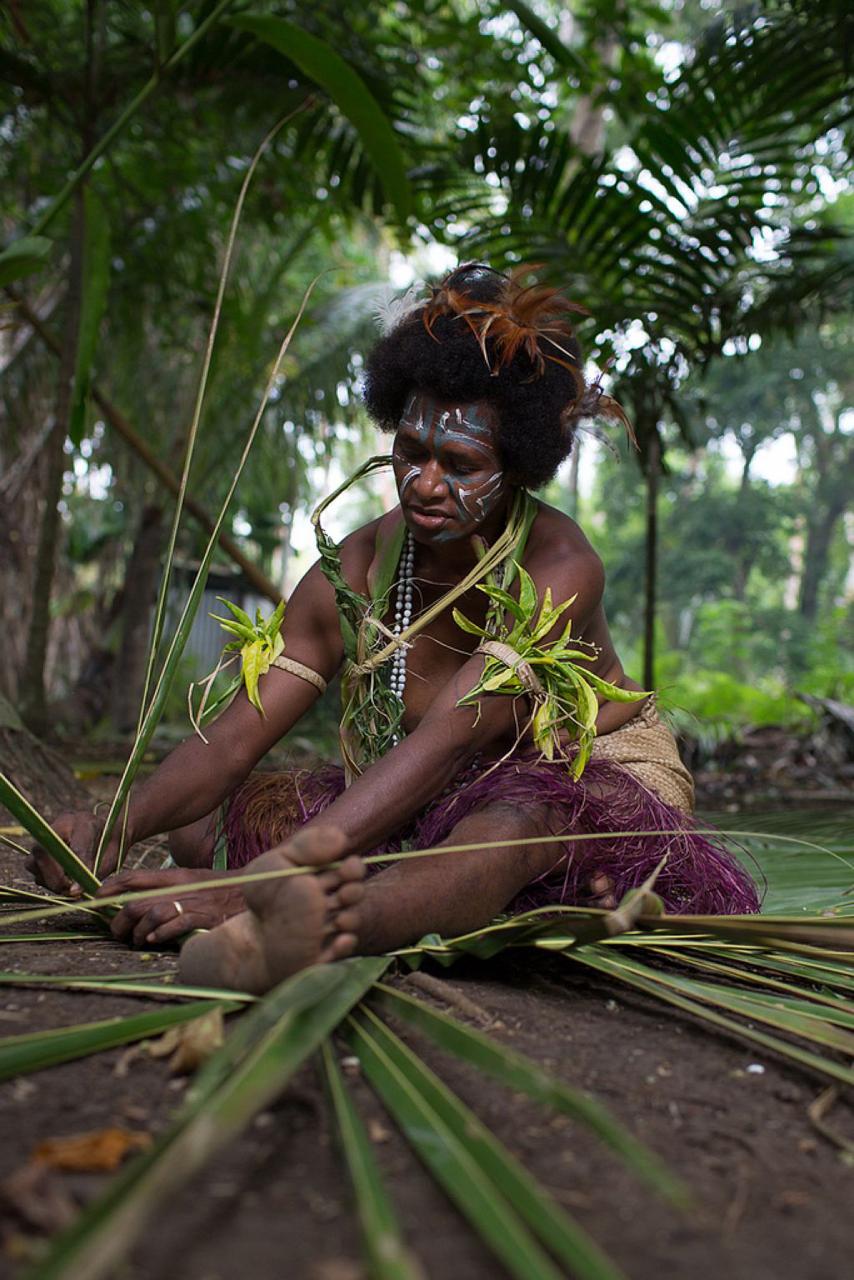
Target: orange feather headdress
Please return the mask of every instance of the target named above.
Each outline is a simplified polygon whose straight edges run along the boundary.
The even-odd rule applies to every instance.
[[[474,263],[456,270],[441,284],[434,288],[422,311],[422,319],[427,332],[435,339],[433,327],[440,316],[460,319],[468,325],[493,376],[512,362],[520,351],[525,353],[534,367],[533,378],[543,374],[546,360],[553,361],[580,377],[577,357],[568,346],[574,342],[574,332],[568,317],[570,313],[589,316],[587,309],[565,298],[559,289],[537,283],[525,286],[522,281],[535,269],[529,266],[518,267],[506,278],[494,273],[501,282],[498,293],[491,299],[480,300],[455,283]]]
[[[530,381],[544,374],[546,361],[554,362],[572,373],[577,387],[577,396],[565,409],[563,419],[566,429],[574,430],[581,420],[599,417],[615,419],[623,425],[630,441],[636,444],[633,428],[620,404],[602,391],[600,379],[586,385],[579,361],[570,315],[590,316],[589,309],[568,299],[556,288],[538,283],[526,285],[522,282],[539,268],[535,266],[520,266],[506,276],[473,262],[459,267],[434,289],[420,311],[426,332],[437,342],[433,329],[439,317],[459,319],[469,327],[493,376],[512,363],[519,351],[526,354],[533,368]],[[500,282],[496,294],[490,299],[479,299],[466,289],[466,274],[478,269],[490,274]]]

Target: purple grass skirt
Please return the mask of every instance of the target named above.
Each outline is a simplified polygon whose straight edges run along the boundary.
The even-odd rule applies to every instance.
[[[616,900],[648,878],[666,853],[667,858],[654,887],[669,914],[737,914],[757,912],[761,903],[752,879],[716,834],[700,831],[691,816],[664,800],[623,765],[594,755],[577,781],[569,773],[564,761],[546,762],[522,748],[492,768],[471,765],[457,781],[374,853],[396,853],[406,849],[433,847],[448,840],[459,821],[492,805],[530,812],[541,832],[543,814],[551,834],[593,835],[600,838],[555,843],[555,863],[551,870],[528,885],[506,908],[512,913],[552,905],[590,905],[592,878],[605,875],[613,881]],[[286,838],[304,823],[322,814],[344,790],[343,769],[332,764],[314,769],[252,775],[232,797],[222,820],[229,866],[239,868]]]

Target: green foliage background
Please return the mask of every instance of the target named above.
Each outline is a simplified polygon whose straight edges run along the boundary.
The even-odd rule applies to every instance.
[[[498,267],[532,260],[592,311],[580,338],[635,422],[640,449],[617,464],[603,448],[582,442],[595,477],[581,494],[571,467],[547,496],[580,519],[607,563],[609,612],[627,668],[640,676],[643,651],[645,488],[661,457],[655,678],[669,703],[718,726],[804,719],[796,689],[851,700],[850,496],[854,457],[850,341],[841,317],[851,300],[850,85],[843,54],[851,23],[838,4],[775,0],[739,7],[707,0],[589,0],[579,5],[437,3],[433,0],[299,5],[283,0],[114,6],[105,1],[35,0],[0,17],[0,222],[6,243],[0,401],[4,563],[0,599],[10,652],[0,691],[29,709],[46,700],[79,709],[81,684],[100,691],[84,724],[124,726],[120,684],[136,687],[134,643],[152,598],[172,500],[94,397],[103,392],[172,471],[179,472],[228,224],[240,180],[261,137],[285,114],[297,112],[273,143],[250,192],[216,346],[190,490],[211,511],[225,492],[272,357],[308,281],[321,274],[307,316],[287,359],[231,516],[231,534],[268,576],[291,587],[305,561],[305,512],[376,447],[357,394],[364,354],[376,333],[371,311],[393,279],[429,275],[457,258],[486,257]],[[70,404],[61,402],[62,370],[21,313],[21,298],[52,335],[72,376]],[[785,437],[795,466],[769,479],[760,464]],[[178,553],[192,563],[205,542],[202,530],[185,521]],[[380,487],[351,510],[354,523],[392,498]],[[68,175],[95,150],[102,153],[69,196]],[[62,490],[52,489],[46,455],[58,459]],[[60,523],[51,533],[45,515],[58,502]]]

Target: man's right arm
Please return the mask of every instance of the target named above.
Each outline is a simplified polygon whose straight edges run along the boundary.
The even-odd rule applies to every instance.
[[[204,730],[207,744],[194,734],[183,741],[146,780],[134,788],[129,809],[125,845],[190,824],[213,811],[241,783],[269,749],[290,731],[320,695],[318,689],[305,679],[274,667],[258,683],[264,716],[251,705],[242,687],[228,708]],[[333,678],[344,656],[333,591],[316,564],[296,587],[286,609],[282,629],[286,656],[316,671],[327,682]],[[87,863],[91,864],[101,827],[88,813],[63,813],[54,826]],[[37,850],[31,867],[38,878],[59,892],[69,887],[55,863],[42,850]],[[116,867],[117,833],[111,840],[98,871],[106,875]]]

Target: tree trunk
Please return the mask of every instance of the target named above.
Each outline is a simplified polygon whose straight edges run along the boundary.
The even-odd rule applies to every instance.
[[[733,541],[727,541],[727,547],[735,564],[735,572],[732,578],[732,598],[743,605],[745,597],[748,592],[748,582],[753,565],[753,557],[745,553],[743,542],[740,538]],[[739,483],[739,497],[746,501],[750,492],[750,472],[756,452],[754,448],[745,448],[743,450],[743,463],[741,463],[741,479]]]
[[[812,468],[814,476],[812,492],[809,499],[804,557],[798,596],[798,611],[809,622],[814,622],[817,613],[820,588],[826,574],[834,534],[839,521],[851,505],[851,475],[854,464],[854,441],[841,431],[841,414],[837,416],[834,432],[823,433],[820,421],[811,433],[814,450]]]
[[[111,717],[115,728],[120,734],[135,731],[146,672],[153,611],[156,602],[164,539],[163,508],[149,503],[143,510],[133,550],[127,567],[123,601],[121,641],[113,673]]]
[[[66,761],[32,734],[24,727],[10,703],[0,696],[0,769],[42,815],[50,819],[65,809],[91,806],[91,797],[84,786],[77,779]],[[0,816],[6,813],[0,806]]]
[[[32,609],[20,693],[20,710],[25,723],[36,734],[43,733],[47,726],[45,663],[49,633],[51,599],[61,527],[59,507],[64,469],[64,446],[69,424],[73,378],[76,359],[82,282],[82,248],[84,229],[84,218],[82,190],[76,196],[72,228],[69,285],[53,427],[45,447],[46,467],[43,509],[39,532],[32,583]]]
[[[832,541],[837,525],[848,504],[846,494],[836,493],[832,501],[815,515],[808,517],[802,576],[799,589],[798,608],[800,614],[809,622],[814,622],[818,611],[819,592],[826,573]]]
[[[100,389],[97,383],[93,383],[91,390],[92,398],[102,411],[107,421],[171,494],[179,493],[179,480],[172,470],[160,459],[130,422]],[[230,536],[221,532],[218,541],[219,548],[240,567],[259,594],[278,604],[282,594],[278,587],[245,555]],[[60,345],[54,335],[41,323],[31,307],[16,290],[8,286],[5,291],[15,302],[20,312],[52,353],[57,356],[61,354]],[[189,494],[185,494],[184,507],[208,533],[212,533],[215,522],[209,513]]]
[[[647,460],[646,482],[645,588],[643,685],[648,690],[655,689],[655,632],[657,593],[657,550],[658,530],[657,505],[660,468],[660,445],[657,433],[652,433]]]
[[[578,519],[579,509],[579,467],[581,447],[581,436],[577,434],[574,440],[571,454],[566,487],[568,512],[574,519]]]

